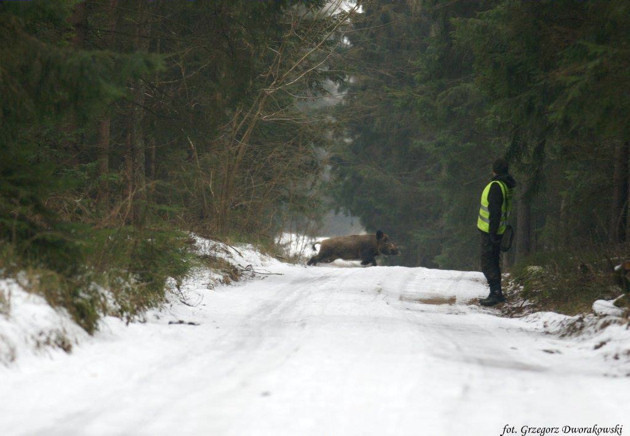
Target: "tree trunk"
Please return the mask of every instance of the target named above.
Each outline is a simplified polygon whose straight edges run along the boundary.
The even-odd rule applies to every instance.
[[[132,136],[130,131],[126,134],[125,149],[123,154],[124,162],[126,185],[125,195],[126,211],[124,217],[125,224],[133,224],[133,210],[134,200],[133,202],[134,194],[134,177],[133,172],[134,168],[133,161],[133,149],[131,136]]]
[[[612,243],[621,243],[625,241],[626,237],[628,190],[628,160],[630,151],[629,142],[620,142],[615,145],[614,151],[613,188],[611,203],[611,209],[609,231],[609,241]]]
[[[146,205],[146,156],[144,134],[142,122],[143,122],[144,114],[143,106],[144,102],[144,85],[141,80],[136,80],[134,84],[134,91],[133,106],[129,122],[130,136],[128,145],[131,149],[127,156],[131,158],[131,172],[129,181],[132,192],[131,197],[133,201],[131,218],[134,224],[141,224],[144,213],[144,209]]]
[[[68,21],[73,27],[75,31],[72,41],[73,46],[80,49],[84,47],[87,36],[87,6],[86,1],[81,1],[75,4],[72,14]]]
[[[523,190],[517,202],[517,219],[515,239],[516,247],[515,258],[515,262],[519,262],[530,254],[532,249],[531,234],[531,196],[527,193],[532,182],[528,181],[523,186]]]
[[[111,120],[109,116],[100,121],[98,130],[99,136],[97,148],[98,174],[99,183],[98,187],[97,200],[102,210],[103,209],[107,208],[109,203],[109,184],[107,179],[109,172],[110,135],[110,128]]]
[[[132,82],[133,94],[133,99],[131,103],[131,111],[128,122],[129,135],[127,143],[126,164],[128,171],[128,198],[130,202],[130,215],[128,219],[134,224],[142,224],[146,207],[146,156],[144,132],[143,127],[145,96],[145,85],[143,79],[137,79]],[[136,51],[148,51],[149,45],[149,29],[145,2],[138,2],[136,34],[134,41],[134,47]]]
[[[148,155],[146,159],[146,172],[150,187],[147,192],[148,201],[152,201],[154,197],[155,189],[155,185],[151,182],[156,179],[156,156],[157,152],[156,145],[156,141],[154,137],[149,137],[149,149]]]
[[[68,116],[67,124],[61,125],[61,130],[67,135],[63,140],[63,147],[67,156],[66,165],[73,167],[77,167],[81,162],[80,157],[82,149],[82,136],[78,132],[78,124],[76,115],[72,113]],[[70,42],[76,51],[81,51],[86,45],[88,19],[87,18],[87,6],[85,1],[80,1],[74,5],[71,16],[67,19],[67,23],[73,28],[74,32]]]
[[[98,188],[97,201],[102,211],[109,207],[109,187],[108,178],[109,174],[110,146],[111,137],[110,133],[111,121],[111,115],[107,114],[99,123],[99,127],[98,131],[99,135],[97,149],[98,173],[99,184]],[[109,33],[104,39],[106,48],[110,50],[114,50],[116,23],[116,11],[118,0],[110,0],[108,8],[106,12],[107,16],[107,30]]]

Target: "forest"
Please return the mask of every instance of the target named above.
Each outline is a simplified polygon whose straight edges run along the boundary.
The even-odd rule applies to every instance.
[[[130,316],[163,300],[165,280],[183,277],[194,262],[186,249],[190,232],[225,241],[246,241],[269,245],[286,228],[317,235],[317,223],[331,208],[358,217],[367,231],[383,230],[400,243],[402,254],[393,261],[401,265],[470,270],[478,269],[478,234],[475,226],[481,193],[496,157],[506,157],[518,184],[512,222],[516,230],[515,246],[506,261],[534,298],[567,307],[607,292],[609,268],[627,253],[630,143],[630,3],[626,0],[366,0],[354,2],[315,0],[95,0],[0,1],[0,272],[4,277],[25,274],[32,290],[45,296],[51,304],[64,306],[86,330],[93,331],[104,306],[103,287],[113,292],[120,316]],[[531,265],[544,267],[532,277]]]

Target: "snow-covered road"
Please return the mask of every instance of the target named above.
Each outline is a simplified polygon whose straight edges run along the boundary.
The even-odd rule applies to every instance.
[[[593,345],[544,334],[541,321],[500,318],[494,310],[480,308],[471,302],[486,292],[482,274],[397,267],[348,267],[344,264],[308,268],[269,261],[255,268],[268,273],[264,277],[208,291],[202,275],[184,286],[189,305],[174,302],[167,311],[150,314],[146,323],[125,324],[109,318],[94,338],[87,339],[69,355],[53,352],[50,358],[26,357],[0,372],[0,435],[433,435],[487,435],[518,434],[535,427],[558,427],[558,434],[578,434],[578,427],[623,427],[620,434],[630,434],[630,377],[618,376],[625,369],[593,352]]]

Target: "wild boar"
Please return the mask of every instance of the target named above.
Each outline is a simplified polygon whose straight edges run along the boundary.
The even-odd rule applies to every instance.
[[[361,265],[366,265],[371,264],[376,267],[376,261],[375,257],[381,254],[386,255],[398,255],[398,248],[390,241],[389,236],[378,230],[375,235],[353,235],[330,238],[322,241],[318,254],[314,256],[308,261],[307,265],[315,265],[320,262],[328,263],[337,259],[350,260],[361,260]],[[315,243],[312,248],[316,250]]]

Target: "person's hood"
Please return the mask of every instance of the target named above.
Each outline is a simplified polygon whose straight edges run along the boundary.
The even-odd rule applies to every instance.
[[[509,174],[503,174],[501,175],[497,175],[491,180],[496,180],[504,182],[509,189],[513,189],[516,185],[516,182],[514,178]]]

